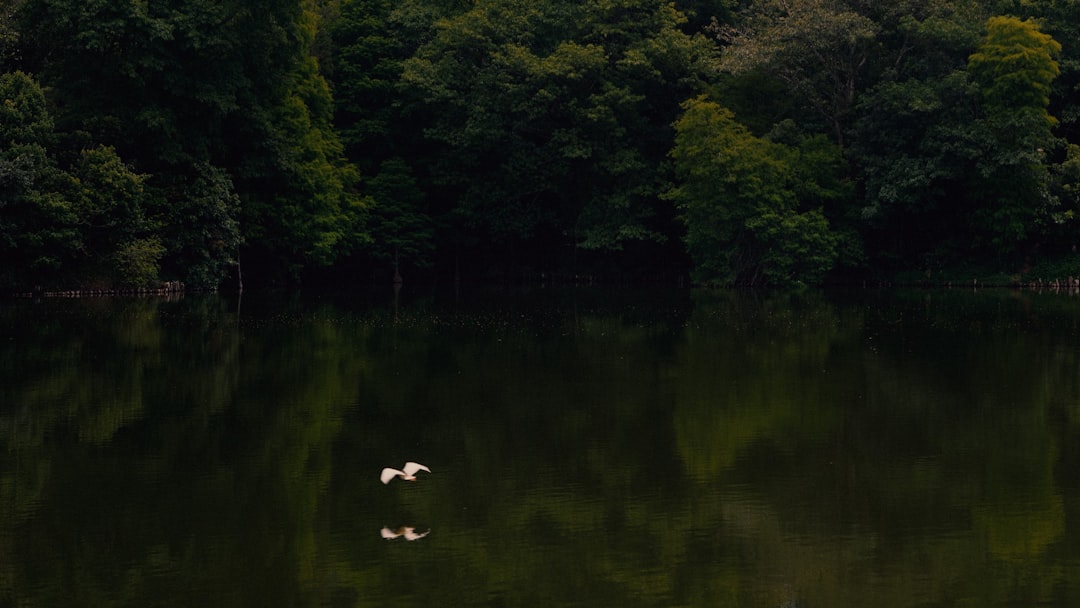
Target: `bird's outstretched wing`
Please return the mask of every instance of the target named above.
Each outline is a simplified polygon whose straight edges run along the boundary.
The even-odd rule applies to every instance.
[[[399,470],[387,467],[382,470],[380,477],[380,479],[383,484],[388,484],[394,477],[401,476],[405,476],[404,472]]]
[[[393,539],[402,535],[400,533],[387,527],[383,527],[380,531],[381,537],[385,539]]]
[[[430,532],[430,530],[421,533],[417,533],[413,527],[407,527],[404,531],[404,536],[407,541],[413,541],[421,539],[428,535]]]
[[[415,462],[407,462],[404,466],[404,473],[408,476],[412,476],[419,471],[424,471],[430,473],[430,469],[426,466]]]

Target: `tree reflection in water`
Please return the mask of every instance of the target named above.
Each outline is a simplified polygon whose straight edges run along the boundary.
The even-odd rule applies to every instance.
[[[1080,500],[1080,362],[1076,348],[1077,314],[1062,297],[985,292],[806,293],[769,296],[734,292],[652,293],[541,290],[524,293],[496,292],[448,303],[429,300],[248,302],[238,316],[227,298],[10,302],[0,309],[0,437],[6,453],[0,469],[0,606],[209,605],[221,606],[414,605],[612,606],[1017,604],[1076,605],[1080,591],[1080,531],[1072,526]],[[372,474],[403,451],[438,463],[439,474],[415,484],[380,484]]]

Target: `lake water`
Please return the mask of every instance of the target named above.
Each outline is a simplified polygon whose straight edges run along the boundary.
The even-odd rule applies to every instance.
[[[751,607],[1080,606],[1080,297],[972,290],[816,292],[778,296],[722,291],[531,290],[416,296],[406,290],[347,298],[187,297],[173,301],[116,299],[0,301],[0,607],[178,606],[472,606]],[[431,467],[416,480],[379,483],[379,471],[413,460]]]

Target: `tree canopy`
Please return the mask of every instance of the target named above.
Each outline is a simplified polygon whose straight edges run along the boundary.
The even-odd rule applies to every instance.
[[[1080,208],[1080,31],[1074,4],[1044,1],[911,0],[893,4],[853,0],[735,1],[596,0],[572,4],[546,0],[523,5],[502,0],[327,0],[127,2],[20,0],[0,8],[0,132],[0,245],[5,251],[0,287],[154,284],[168,279],[210,288],[246,276],[257,285],[284,285],[307,279],[389,280],[391,276],[669,280],[685,276],[707,283],[788,284],[937,271],[974,262],[1015,274],[1029,267],[1034,254],[1071,259]]]

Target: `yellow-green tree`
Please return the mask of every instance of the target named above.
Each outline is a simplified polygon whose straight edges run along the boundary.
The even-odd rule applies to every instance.
[[[835,149],[832,163],[817,164],[814,174],[799,170],[805,154],[799,149],[754,136],[728,109],[703,96],[685,102],[684,113],[675,124],[677,134],[672,155],[677,169],[676,186],[666,194],[678,207],[687,229],[685,242],[694,264],[693,277],[701,283],[778,284],[816,283],[834,266],[837,240],[819,206],[821,200],[844,196],[843,189],[832,191],[819,185],[827,182],[830,166],[840,160]],[[815,139],[802,142],[807,159],[815,157],[809,151],[822,149],[822,141]]]
[[[1061,53],[1061,45],[1049,35],[1041,32],[1038,22],[1005,16],[995,16],[986,21],[986,34],[977,51],[969,57],[968,70],[978,89],[985,113],[982,123],[988,135],[983,155],[978,164],[979,176],[975,184],[981,203],[973,218],[977,232],[998,252],[1007,253],[1015,249],[1047,219],[1051,197],[1049,191],[1050,180],[1045,154],[1056,143],[1052,131],[1056,120],[1048,111],[1052,83],[1060,71],[1055,57]]]

